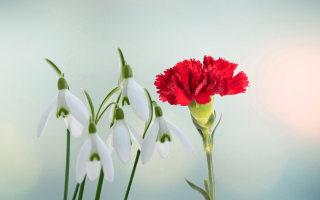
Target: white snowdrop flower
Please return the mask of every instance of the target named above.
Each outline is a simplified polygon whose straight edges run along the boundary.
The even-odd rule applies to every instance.
[[[86,107],[81,100],[70,92],[68,84],[65,78],[63,76],[58,79],[58,93],[51,101],[43,113],[38,124],[37,132],[37,136],[40,137],[44,132],[48,122],[49,117],[55,105],[56,105],[56,116],[58,119],[61,115],[64,120],[67,127],[73,136],[77,138],[81,136],[84,126],[88,126],[89,118],[88,112]]]
[[[123,82],[121,83],[122,89],[122,95],[121,100],[122,106],[126,105],[130,105],[130,106],[132,110],[138,118],[144,121],[147,121],[149,117],[149,103],[147,95],[144,89],[137,83],[133,77],[132,68],[128,65],[124,65],[122,71]]]
[[[94,122],[90,122],[89,127],[89,134],[85,142],[80,150],[77,160],[76,167],[76,178],[78,183],[81,184],[86,174],[91,181],[95,180],[100,174],[101,164],[104,174],[104,178],[111,182],[114,180],[114,168],[112,159],[111,154],[105,143],[104,143],[100,137],[96,132],[96,126]]]
[[[124,120],[124,114],[122,109],[121,108],[117,108],[115,112],[115,122],[109,132],[107,136],[106,142],[111,152],[114,148],[120,160],[125,164],[128,162],[130,156],[131,150],[131,140],[133,140],[137,145],[140,150],[141,148],[142,142],[143,140],[139,133]]]
[[[175,134],[180,141],[187,152],[192,155],[195,155],[195,151],[193,146],[182,130],[178,127],[172,123],[163,116],[162,110],[159,106],[155,106],[155,114],[156,118],[154,119],[147,132],[142,145],[141,154],[141,161],[143,165],[148,162],[153,154],[155,145],[160,156],[164,159],[168,156],[170,147],[171,139],[171,135],[170,130]]]

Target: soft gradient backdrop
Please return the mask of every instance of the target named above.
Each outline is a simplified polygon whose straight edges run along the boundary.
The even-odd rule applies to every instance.
[[[84,100],[80,87],[84,87],[90,94],[97,108],[107,93],[116,86],[118,73],[118,56],[116,48],[121,47],[138,83],[147,88],[154,99],[158,98],[153,84],[155,76],[179,61],[191,58],[202,60],[204,55],[222,57],[239,64],[237,71],[244,70],[248,75],[251,84],[246,93],[234,96],[216,97],[214,105],[217,113],[223,112],[223,118],[216,134],[213,154],[217,200],[320,200],[320,19],[320,0],[288,0],[224,1],[220,0],[194,1],[173,0],[151,1],[147,0],[107,1],[100,0],[86,1],[0,0],[0,152],[0,200],[62,200],[64,180],[66,132],[64,122],[51,115],[45,134],[39,140],[36,136],[37,123],[44,109],[57,92],[57,77],[43,58],[48,58],[55,62],[65,74],[73,93]],[[187,154],[174,136],[169,157],[163,161],[156,152],[149,163],[143,165],[139,163],[129,198],[133,200],[148,199],[158,200],[203,199],[200,195],[187,185],[184,178],[202,186],[207,174],[206,160],[200,137],[192,124],[187,107],[172,106],[167,103],[160,103],[167,118],[182,128],[194,145],[197,154],[194,158]],[[104,180],[102,199],[123,200],[137,148],[134,144],[130,160],[125,166],[121,163],[114,153],[115,179],[113,183]],[[69,194],[71,198],[75,184],[75,164],[78,153],[86,137],[86,131],[79,140],[72,138]],[[125,108],[126,120],[141,132],[144,124],[133,115],[130,109]],[[84,196],[85,200],[92,200],[96,190],[97,181],[87,181]],[[105,139],[110,121],[105,116],[98,128],[101,137]]]

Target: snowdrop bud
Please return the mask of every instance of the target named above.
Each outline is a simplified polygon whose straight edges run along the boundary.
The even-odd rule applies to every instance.
[[[89,134],[93,134],[96,133],[96,124],[94,122],[90,122],[88,129]]]
[[[124,118],[124,113],[122,109],[121,108],[117,108],[115,112],[115,116],[116,120],[123,120]]]
[[[160,106],[155,106],[155,113],[156,117],[160,117],[164,115],[163,114],[162,110]]]
[[[64,77],[60,77],[57,84],[58,86],[58,90],[68,89],[69,87],[67,82],[65,78]]]
[[[122,70],[122,75],[124,79],[130,78],[133,77],[132,67],[131,69],[130,65],[124,65],[123,69]]]

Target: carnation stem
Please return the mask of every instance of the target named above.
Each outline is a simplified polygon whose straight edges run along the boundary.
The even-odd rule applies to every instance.
[[[82,200],[83,196],[84,189],[85,185],[86,177],[85,175],[83,182],[81,184],[79,193],[78,200]]]
[[[64,194],[64,200],[67,200],[68,194],[68,187],[69,175],[69,171],[70,155],[70,133],[68,129],[67,130],[67,139],[66,156],[66,160],[65,177]]]
[[[208,167],[209,183],[209,188],[211,200],[216,200],[215,191],[214,175],[213,171],[212,156],[212,152],[210,151],[211,152],[206,152],[207,162]]]
[[[95,200],[99,200],[100,199],[101,191],[103,183],[104,175],[103,169],[101,168],[99,179],[96,193]]]
[[[127,200],[129,195],[130,190],[134,176],[139,159],[140,155],[140,150],[138,150],[137,153],[134,164],[130,178],[126,192],[124,200]],[[146,92],[149,100],[149,103],[150,113],[148,121],[146,123],[145,129],[142,137],[144,140],[145,135],[147,131],[150,126],[153,116],[153,105],[152,100],[148,91],[145,89]]]
[[[77,183],[73,196],[72,200],[75,200],[77,195],[80,184],[78,183]]]

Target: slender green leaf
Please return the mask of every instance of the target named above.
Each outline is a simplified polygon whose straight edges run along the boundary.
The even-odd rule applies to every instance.
[[[215,132],[220,123],[222,117],[222,113],[221,112],[220,118],[217,124],[211,134],[211,144],[213,147],[213,140]]]
[[[205,200],[210,200],[209,196],[208,195],[205,190],[204,190],[201,188],[190,182],[186,179],[185,179],[191,188],[192,188],[197,191],[203,196]]]
[[[125,62],[123,54],[120,48],[118,46],[118,51],[121,63],[120,70],[119,78],[118,80],[118,84],[119,86],[122,82],[123,80],[122,71],[125,64],[126,66],[126,62]]]
[[[83,91],[83,92],[86,98],[87,102],[88,106],[89,105],[91,112],[91,121],[94,121],[94,117],[95,115],[94,111],[94,107],[91,99],[90,96],[87,91],[83,88],[80,89]]]
[[[102,108],[103,107],[104,107],[107,102],[112,96],[112,95],[121,89],[121,86],[119,86],[115,88],[110,92],[109,93],[102,102],[97,113],[96,118],[96,120],[99,115],[100,111]]]
[[[142,137],[144,139],[146,132],[147,128],[148,129],[153,118],[153,105],[152,101],[153,102],[149,93],[147,89],[145,87],[144,90],[145,90],[149,100],[149,112],[150,110],[149,115],[149,119],[145,127],[145,129],[144,133]]]
[[[45,59],[50,65],[51,66],[52,66],[54,70],[58,75],[58,76],[62,76],[60,75],[62,74],[59,68],[51,61],[49,59],[45,58]]]

